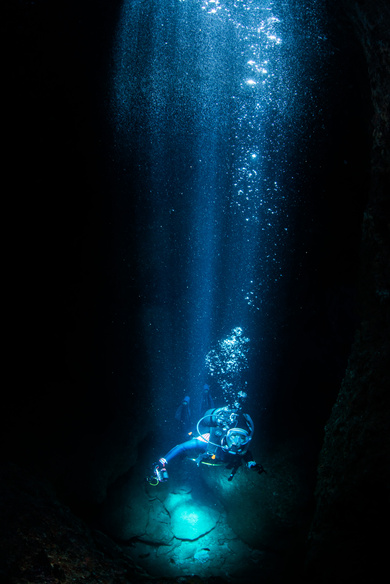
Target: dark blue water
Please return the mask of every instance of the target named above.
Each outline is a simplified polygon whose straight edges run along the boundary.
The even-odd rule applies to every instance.
[[[113,149],[120,186],[117,216],[118,232],[131,231],[127,241],[120,240],[117,262],[125,266],[136,248],[136,261],[129,262],[128,289],[135,287],[141,322],[136,332],[148,351],[147,376],[155,411],[169,418],[173,402],[183,395],[190,395],[195,403],[202,383],[209,382],[216,397],[223,400],[238,389],[245,389],[259,407],[265,404],[270,390],[268,382],[278,364],[276,350],[286,304],[296,240],[296,219],[304,204],[302,196],[308,153],[315,146],[311,135],[322,131],[321,91],[327,47],[323,0],[124,0],[114,43],[110,101]]]

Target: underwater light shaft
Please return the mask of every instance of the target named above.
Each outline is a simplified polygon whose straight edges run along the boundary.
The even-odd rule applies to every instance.
[[[136,236],[142,251],[138,267],[142,276],[145,313],[145,336],[153,336],[153,331],[160,331],[150,343],[151,368],[161,388],[177,383],[190,394],[198,390],[204,370],[204,359],[214,342],[239,325],[250,335],[255,325],[258,338],[272,319],[272,310],[282,310],[278,298],[284,285],[292,250],[290,231],[299,199],[295,170],[304,163],[308,128],[318,109],[315,97],[316,71],[326,40],[322,32],[323,0],[124,0],[113,52],[111,111],[114,147],[123,173],[131,160],[132,175],[125,177],[133,187]]]

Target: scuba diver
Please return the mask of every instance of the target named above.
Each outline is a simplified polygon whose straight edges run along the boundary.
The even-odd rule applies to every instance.
[[[169,479],[167,467],[171,460],[177,457],[186,455],[195,460],[198,466],[202,463],[219,465],[226,463],[226,468],[231,470],[228,480],[232,480],[238,469],[244,460],[247,467],[260,473],[266,472],[262,466],[254,461],[252,455],[248,449],[254,433],[254,425],[250,415],[242,412],[242,405],[247,396],[244,392],[240,392],[232,407],[228,406],[208,409],[199,420],[196,427],[197,435],[189,440],[175,446],[153,466],[153,476],[149,482],[156,485]],[[210,404],[209,386],[203,387],[207,394],[205,400]]]

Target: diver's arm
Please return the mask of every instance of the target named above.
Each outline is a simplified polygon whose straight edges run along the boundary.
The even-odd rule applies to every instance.
[[[164,464],[168,463],[174,458],[178,456],[183,455],[191,454],[199,450],[201,451],[205,449],[204,442],[202,442],[196,438],[193,438],[185,442],[177,445],[170,450],[164,457],[160,459],[161,462],[165,460]],[[207,442],[206,447],[207,449]]]
[[[173,459],[179,456],[190,455],[196,456],[200,453],[205,452],[207,449],[208,442],[204,440],[202,441],[197,438],[191,438],[193,439],[177,445],[170,450],[165,456],[160,458],[158,462],[153,465],[153,474],[157,479],[158,482],[165,482],[168,478],[168,474],[167,467],[169,462]]]

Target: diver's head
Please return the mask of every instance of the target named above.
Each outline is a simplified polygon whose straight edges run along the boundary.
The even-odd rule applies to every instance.
[[[240,428],[231,428],[227,433],[225,439],[225,445],[223,449],[231,454],[243,455],[246,453],[251,437],[248,431]]]

